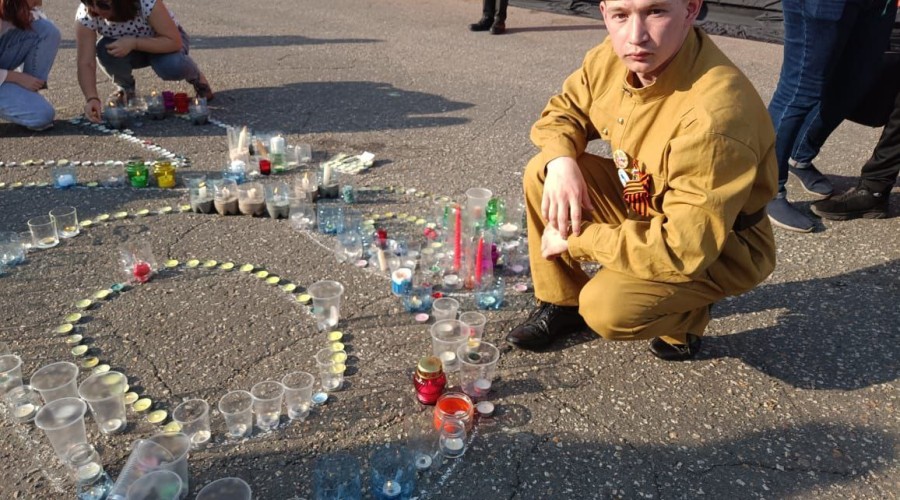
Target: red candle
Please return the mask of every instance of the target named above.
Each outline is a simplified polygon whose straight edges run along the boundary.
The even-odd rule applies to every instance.
[[[483,263],[484,241],[483,237],[479,239],[477,246],[476,254],[475,269],[475,284],[480,285],[482,281],[482,267]]]
[[[461,247],[462,213],[461,207],[457,204],[455,207],[455,223],[454,246],[454,270],[458,272],[461,266]]]
[[[271,171],[271,164],[270,160],[263,158],[259,159],[259,171],[261,175],[270,175]]]
[[[134,266],[133,271],[133,275],[136,281],[140,283],[145,283],[149,279],[151,272],[151,268],[148,263],[144,262],[137,262]]]

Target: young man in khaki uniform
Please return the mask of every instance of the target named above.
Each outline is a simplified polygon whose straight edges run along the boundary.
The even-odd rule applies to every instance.
[[[769,275],[775,266],[774,237],[764,209],[777,190],[777,167],[774,149],[774,131],[766,107],[749,81],[704,33],[692,26],[703,0],[605,0],[599,4],[610,36],[587,54],[582,66],[565,81],[561,93],[553,97],[532,129],[531,139],[542,151],[529,162],[524,177],[531,265],[538,306],[525,322],[513,329],[506,339],[520,348],[539,349],[586,326],[609,340],[651,339],[650,352],[665,360],[685,360],[695,355],[710,317],[709,306],[727,296],[749,291]],[[585,153],[586,144],[595,138],[609,142],[614,152],[612,160]],[[592,279],[580,269],[580,261],[598,261],[603,267]]]

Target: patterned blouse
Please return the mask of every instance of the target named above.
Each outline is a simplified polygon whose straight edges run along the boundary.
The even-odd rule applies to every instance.
[[[123,22],[112,22],[99,17],[92,17],[84,4],[80,4],[76,14],[76,20],[82,25],[105,37],[118,38],[127,36],[141,38],[151,38],[157,35],[149,23],[149,17],[155,5],[157,0],[140,0],[140,14],[133,19]],[[177,23],[174,14],[170,12],[171,17]]]

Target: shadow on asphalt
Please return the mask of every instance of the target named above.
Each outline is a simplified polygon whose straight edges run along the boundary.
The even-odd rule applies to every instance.
[[[596,23],[598,24],[574,25],[559,25],[520,27],[508,27],[506,31],[507,34],[511,34],[529,32],[555,32],[578,31],[598,31],[602,30],[602,24]]]
[[[190,37],[190,50],[203,49],[221,49],[267,47],[284,46],[319,45],[344,44],[360,44],[381,43],[382,39],[346,38],[324,39],[301,36],[243,36],[235,35],[233,36],[209,37]],[[72,49],[76,47],[75,40],[61,40],[59,49]]]
[[[725,336],[705,338],[700,359],[727,357],[737,358],[766,374],[799,388],[829,390],[854,390],[897,380],[900,375],[900,337],[897,301],[900,296],[900,259],[885,264],[831,277],[797,282],[764,285],[738,298],[718,303],[713,313],[718,317],[777,309],[786,310],[778,317],[778,325]]]
[[[748,488],[736,497],[746,497],[753,491],[774,499],[806,494],[882,472],[889,464],[895,443],[890,434],[877,429],[815,423],[763,430],[728,440],[700,443],[692,446],[626,443],[612,435],[606,440],[590,440],[568,433],[536,434],[515,429],[523,424],[518,415],[507,417],[502,403],[492,424],[479,426],[479,433],[462,459],[442,460],[438,454],[432,468],[418,475],[416,490],[432,498],[484,498],[483,494],[467,494],[459,490],[461,483],[475,491],[495,490],[491,498],[620,498],[643,498],[649,491],[659,496],[687,497],[704,494],[712,498],[735,497],[735,484]],[[278,439],[279,452],[271,453],[251,452],[261,446],[225,445],[229,450],[192,465],[191,490],[196,491],[217,478],[230,476],[243,477],[262,498],[309,498],[316,460],[335,452],[348,453],[359,460],[364,491],[370,480],[368,458],[379,445],[344,449],[323,442],[309,447],[302,440]],[[328,419],[315,418],[303,423],[303,434],[336,431]],[[404,421],[417,422],[414,414],[404,416]],[[266,436],[250,439],[274,439]]]

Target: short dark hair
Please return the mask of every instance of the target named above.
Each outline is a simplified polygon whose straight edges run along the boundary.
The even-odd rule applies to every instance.
[[[8,22],[20,30],[26,30],[30,29],[33,20],[30,8],[26,0],[0,0],[0,20]]]
[[[115,22],[124,22],[132,20],[136,18],[140,12],[140,4],[138,0],[108,0],[112,8],[112,16],[110,16],[109,20]],[[94,0],[80,0],[86,7],[92,7],[94,4]]]

